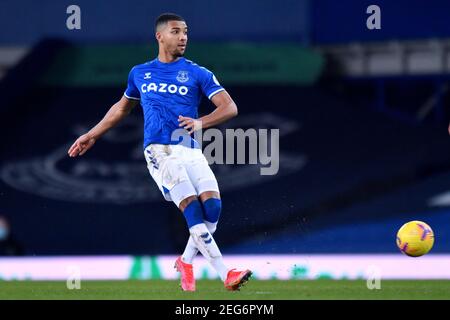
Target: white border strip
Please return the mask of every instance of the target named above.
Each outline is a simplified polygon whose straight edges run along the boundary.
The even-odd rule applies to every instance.
[[[321,278],[354,280],[370,278],[374,268],[380,272],[381,279],[450,279],[450,254],[431,254],[418,258],[412,258],[400,254],[345,255],[224,255],[224,261],[228,267],[241,269],[248,268],[254,272],[254,279],[277,279],[281,280],[300,279],[317,279]],[[74,268],[80,270],[81,280],[116,280],[139,279],[179,279],[179,274],[172,268],[177,256],[168,256],[144,256],[140,257],[126,256],[111,256],[49,257],[0,258],[0,279],[7,280],[66,280]],[[217,273],[200,254],[196,259],[194,265],[194,272],[197,279],[217,279]]]
[[[222,88],[220,89],[219,89],[211,93],[208,97],[209,101],[212,97],[213,96],[219,92],[223,91],[226,89]]]
[[[124,96],[129,99],[134,100],[140,100],[140,98],[137,98],[129,96],[125,93],[124,92]]]

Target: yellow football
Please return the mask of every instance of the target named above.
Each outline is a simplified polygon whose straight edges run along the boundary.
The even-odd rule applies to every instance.
[[[406,223],[398,230],[397,237],[397,245],[401,252],[409,256],[414,257],[418,257],[426,254],[430,251],[434,244],[434,235],[433,231],[429,225],[421,221],[411,221]]]

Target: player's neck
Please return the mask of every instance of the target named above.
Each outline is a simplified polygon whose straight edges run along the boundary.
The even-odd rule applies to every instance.
[[[179,56],[175,56],[163,51],[160,51],[158,55],[158,59],[160,62],[167,63],[171,63],[176,61],[180,59],[180,57]]]

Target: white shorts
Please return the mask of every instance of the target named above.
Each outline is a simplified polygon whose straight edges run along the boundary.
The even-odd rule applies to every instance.
[[[219,192],[218,183],[205,157],[200,149],[189,148],[181,145],[173,145],[151,144],[145,148],[144,153],[149,172],[161,191],[164,197],[168,201],[173,201],[178,208],[181,201],[190,196],[197,196],[206,191],[214,191]]]

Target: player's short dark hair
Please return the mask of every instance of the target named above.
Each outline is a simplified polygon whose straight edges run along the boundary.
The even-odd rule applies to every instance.
[[[162,26],[166,24],[167,24],[168,21],[185,21],[185,19],[179,15],[172,13],[163,13],[156,19],[155,24],[155,31],[156,31]]]

